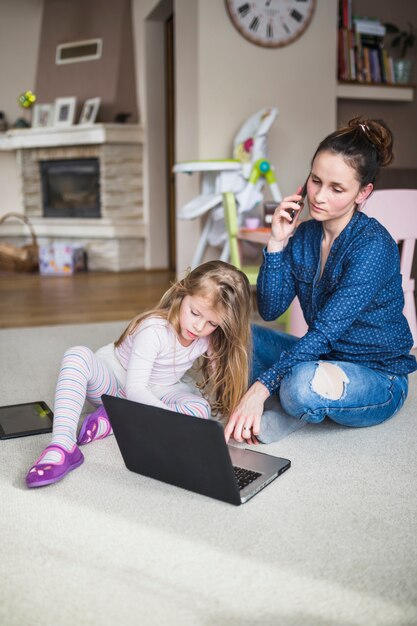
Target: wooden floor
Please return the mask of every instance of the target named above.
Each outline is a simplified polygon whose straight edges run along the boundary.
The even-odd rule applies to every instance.
[[[42,276],[38,274],[0,273],[0,328],[24,327],[76,323],[128,320],[140,312],[154,307],[175,278],[173,273],[166,271],[137,271],[116,273],[98,272],[87,272],[65,277]]]

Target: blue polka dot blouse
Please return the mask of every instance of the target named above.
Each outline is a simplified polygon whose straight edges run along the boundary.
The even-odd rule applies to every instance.
[[[259,311],[264,320],[276,320],[290,305],[294,297],[298,296],[309,331],[295,345],[291,351],[283,352],[278,362],[259,378],[271,393],[277,390],[284,374],[298,363],[321,359],[353,362],[393,374],[405,375],[417,369],[415,357],[409,354],[413,341],[407,321],[403,314],[404,300],[401,281],[399,251],[396,243],[386,229],[377,220],[357,211],[333,244],[320,278],[320,257],[322,234],[321,222],[311,220],[301,223],[283,251],[270,254],[264,249],[264,260],[258,277],[257,294]]]

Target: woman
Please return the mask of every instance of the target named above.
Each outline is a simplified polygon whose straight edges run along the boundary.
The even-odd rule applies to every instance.
[[[385,122],[356,117],[345,127],[327,136],[320,144],[313,158],[307,185],[307,196],[311,220],[297,225],[298,214],[293,220],[291,214],[299,209],[300,194],[294,194],[284,199],[276,210],[257,285],[259,312],[265,320],[274,320],[287,309],[294,297],[298,296],[309,330],[301,340],[270,329],[254,326],[254,350],[253,383],[231,415],[224,436],[255,443],[275,441],[306,423],[319,423],[326,417],[345,426],[369,426],[381,423],[396,413],[405,401],[408,389],[408,374],[417,368],[416,361],[409,353],[414,341],[402,311],[404,304],[397,244],[381,224],[358,210],[372,191],[380,167],[388,165],[393,159],[393,137]]]

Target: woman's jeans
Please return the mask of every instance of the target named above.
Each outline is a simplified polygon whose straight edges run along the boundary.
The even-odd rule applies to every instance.
[[[262,417],[259,440],[267,444],[282,438],[307,423],[319,423],[326,417],[339,424],[352,427],[363,427],[379,424],[391,417],[401,408],[407,396],[408,390],[408,377],[403,375],[392,375],[385,372],[350,362],[317,360],[303,362],[293,367],[283,378],[277,395],[273,395],[265,402],[265,411]],[[279,360],[282,351],[290,349],[299,339],[295,337],[266,327],[252,325],[253,351],[252,382]]]

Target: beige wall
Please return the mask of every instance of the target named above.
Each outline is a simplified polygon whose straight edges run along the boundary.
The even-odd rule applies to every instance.
[[[200,157],[209,158],[229,155],[231,139],[243,121],[252,113],[264,106],[278,106],[279,115],[272,128],[268,139],[270,160],[276,168],[283,193],[291,193],[304,178],[312,152],[324,134],[335,129],[335,94],[336,0],[319,2],[311,24],[303,36],[291,45],[276,49],[261,48],[246,41],[233,27],[228,17],[222,0],[207,2],[200,0],[199,31],[199,103],[200,119],[199,123]]]
[[[14,152],[4,152],[0,151],[0,216],[11,211],[20,213],[24,212],[23,203],[22,186],[16,162],[16,156]]]
[[[17,101],[18,95],[29,89],[33,90],[35,77],[40,35],[42,0],[2,0],[0,18],[0,110],[4,112],[10,125],[18,118],[26,115],[19,106]],[[12,211],[22,212],[22,204],[21,187],[16,166],[14,153],[0,152],[0,214]]]
[[[266,50],[250,44],[235,31],[227,15],[223,0],[174,0],[176,38],[176,144],[177,160],[220,158],[231,156],[231,146],[233,135],[249,115],[264,106],[277,106],[281,112],[269,136],[269,157],[277,171],[283,193],[291,193],[305,177],[312,153],[322,136],[334,129],[336,116],[335,88],[336,56],[336,23],[337,1],[319,2],[312,24],[301,39],[286,48],[274,50]],[[177,221],[177,270],[180,275],[190,262],[200,228],[199,221]],[[198,177],[177,175],[177,207],[198,194]],[[147,133],[149,153],[155,130],[146,124],[151,103],[145,94],[141,92],[141,109]],[[147,1],[145,10],[143,0],[136,0],[136,22],[161,3]],[[148,199],[152,213],[159,210],[151,195]],[[154,248],[161,249],[161,239],[154,233]],[[150,167],[148,174],[150,187],[156,172]],[[149,87],[141,84],[146,93]]]
[[[17,102],[18,95],[29,89],[34,90],[35,78],[40,38],[40,32],[43,0],[1,0],[0,11],[0,110],[5,111],[10,124],[14,123],[17,118],[21,116],[22,111]]]

